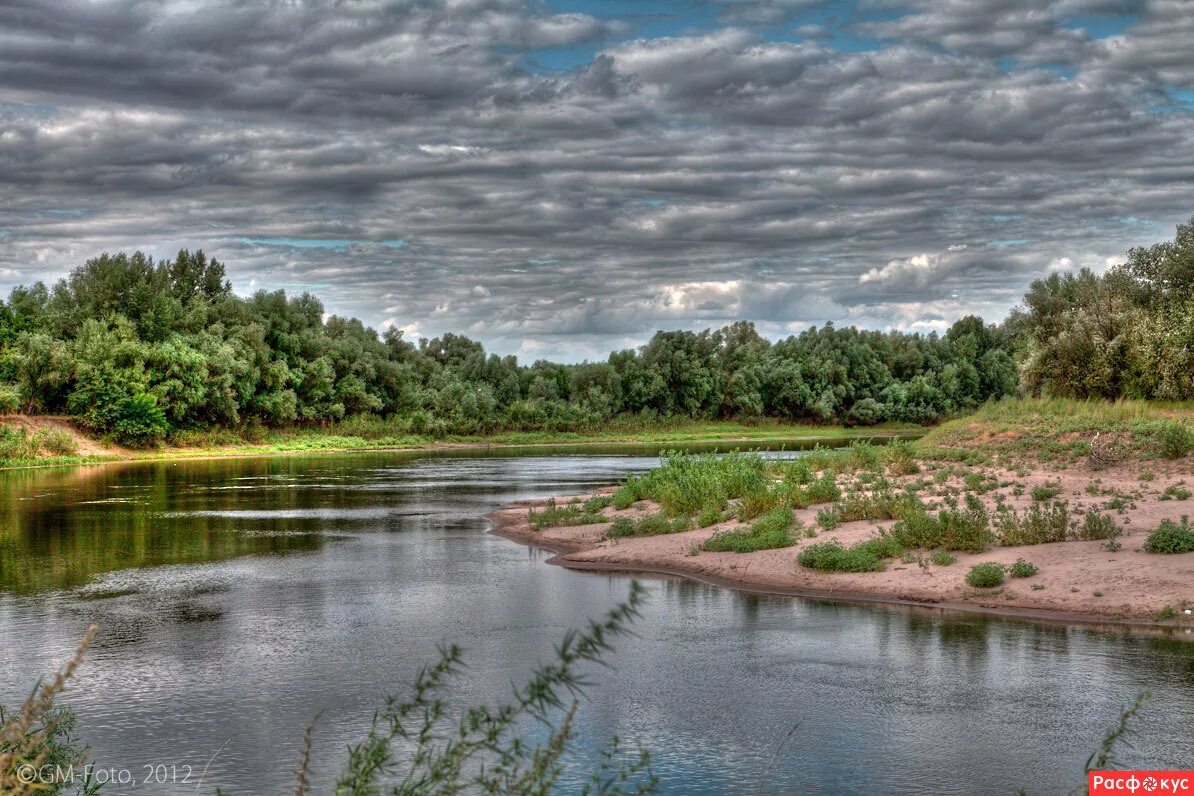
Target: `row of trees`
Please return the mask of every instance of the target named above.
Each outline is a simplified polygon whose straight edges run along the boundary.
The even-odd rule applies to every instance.
[[[1076,274],[1056,274],[1032,284],[1020,309],[1007,321],[1024,339],[1023,387],[1030,393],[1070,397],[1113,398],[1124,397],[1171,400],[1194,400],[1194,220],[1178,227],[1176,238],[1150,247],[1130,249],[1126,261],[1099,276],[1086,269]]]
[[[159,439],[176,429],[325,423],[361,415],[382,416],[418,434],[481,433],[497,429],[586,429],[614,417],[773,418],[870,424],[891,420],[930,422],[1020,389],[1063,395],[1193,397],[1194,231],[1185,225],[1174,242],[1129,253],[1129,263],[1100,277],[1087,272],[1034,282],[1023,308],[998,327],[965,317],[940,336],[820,327],[772,344],[744,320],[718,330],[659,332],[642,349],[613,352],[605,363],[563,364],[539,361],[528,366],[484,351],[482,344],[454,333],[412,344],[393,328],[380,335],[356,319],[328,316],[315,296],[262,291],[244,299],[232,293],[223,264],[199,251],[156,262],[142,253],[99,256],[53,286],[17,287],[0,307],[0,410],[73,414],[83,425],[133,443]]]

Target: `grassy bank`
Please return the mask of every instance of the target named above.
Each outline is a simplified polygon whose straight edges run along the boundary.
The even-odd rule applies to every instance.
[[[0,468],[81,464],[98,462],[389,449],[409,450],[488,446],[535,447],[629,444],[738,443],[744,448],[788,442],[817,442],[830,447],[860,438],[894,435],[917,435],[924,428],[903,422],[854,429],[835,425],[808,425],[766,421],[673,420],[664,422],[616,421],[589,431],[509,431],[483,435],[437,437],[397,432],[387,421],[359,419],[317,428],[263,429],[244,431],[225,429],[177,434],[162,446],[146,449],[128,449],[86,436],[65,418],[34,418],[42,428],[28,433],[21,427],[22,438],[0,447]],[[0,425],[11,426],[9,434],[16,434],[16,424],[0,417]],[[40,444],[38,439],[54,439],[53,448]],[[73,449],[63,435],[74,438]]]

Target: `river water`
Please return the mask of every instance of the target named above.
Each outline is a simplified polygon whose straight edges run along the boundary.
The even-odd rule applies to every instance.
[[[350,743],[361,740],[385,694],[398,694],[445,641],[463,645],[469,667],[458,691],[462,704],[502,699],[567,630],[610,608],[629,593],[628,578],[572,572],[545,563],[548,554],[487,534],[486,513],[512,499],[580,493],[653,466],[654,458],[616,454],[531,456],[370,453],[125,465],[0,473],[0,703],[19,703],[38,678],[66,660],[89,623],[99,624],[100,634],[66,697],[99,766],[126,770],[140,785],[108,787],[103,793],[193,794],[202,771],[204,794],[219,786],[234,794],[292,794],[304,727],[322,711],[313,736],[315,793],[328,792]],[[1083,763],[1121,711],[1145,688],[1152,694],[1119,763],[1140,768],[1194,767],[1194,646],[1183,636],[1170,637],[744,594],[677,579],[646,579],[649,599],[633,638],[624,641],[578,711],[579,742],[568,760],[583,768],[611,736],[651,749],[662,793],[1057,793],[1081,787]],[[178,782],[146,783],[147,766],[173,766]]]

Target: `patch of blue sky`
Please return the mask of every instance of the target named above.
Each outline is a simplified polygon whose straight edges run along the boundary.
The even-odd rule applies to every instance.
[[[76,218],[82,217],[87,211],[83,209],[75,208],[52,208],[44,211],[48,215]]]
[[[1112,219],[1118,223],[1128,226],[1139,226],[1148,227],[1157,226],[1157,222],[1151,220],[1139,218],[1135,216],[1113,216]]]
[[[1126,14],[1084,15],[1076,15],[1062,19],[1062,24],[1071,29],[1083,29],[1091,38],[1101,39],[1122,34],[1129,27],[1139,21],[1140,15]]]
[[[1005,223],[1022,219],[1025,216],[1017,214],[1006,215],[1002,214],[990,215],[990,219],[998,223]]]
[[[899,18],[905,11],[888,9],[860,9],[858,0],[836,0],[808,8],[779,24],[755,25],[740,21],[727,22],[723,16],[732,5],[704,0],[548,0],[548,8],[555,13],[583,13],[600,19],[626,23],[627,33],[612,40],[594,40],[561,47],[540,48],[524,54],[521,64],[527,71],[538,74],[573,70],[587,65],[603,49],[624,41],[703,34],[732,25],[751,27],[766,42],[799,42],[806,38],[795,31],[802,26],[819,26],[827,32],[825,43],[839,52],[877,51],[882,43],[858,34],[855,27],[857,23]]]
[[[356,240],[334,239],[310,239],[283,237],[255,238],[244,237],[237,237],[236,241],[249,245],[265,246],[302,249],[323,249],[344,252],[352,245],[360,242]]]
[[[393,249],[401,249],[407,246],[407,241],[404,239],[393,239],[391,240],[384,240],[379,242],[382,246]]]
[[[1047,71],[1053,72],[1068,80],[1073,78],[1077,75],[1078,69],[1071,64],[1055,63],[1039,64],[1037,68]]]

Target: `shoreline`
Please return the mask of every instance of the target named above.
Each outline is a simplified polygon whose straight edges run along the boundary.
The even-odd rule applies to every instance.
[[[1166,620],[1106,611],[1078,611],[1027,605],[1006,605],[995,602],[999,594],[978,595],[968,600],[910,594],[881,589],[838,588],[833,585],[835,575],[805,572],[806,579],[824,580],[822,586],[795,582],[781,583],[767,577],[751,576],[749,563],[733,576],[709,571],[685,562],[689,554],[641,556],[630,550],[616,560],[589,559],[582,556],[604,549],[591,531],[605,526],[577,526],[549,529],[558,533],[544,539],[544,532],[531,529],[526,519],[528,509],[545,505],[547,499],[513,502],[485,515],[491,524],[489,533],[519,544],[542,549],[552,554],[544,563],[580,572],[615,575],[681,578],[697,583],[751,595],[785,597],[864,606],[878,606],[930,613],[941,617],[986,616],[995,618],[1171,637],[1194,641],[1194,621],[1187,619]],[[703,553],[704,556],[766,556],[775,558],[787,553],[795,572],[798,568],[791,548],[744,554]],[[680,536],[702,533],[698,530],[676,534]]]
[[[704,448],[726,445],[775,449],[788,445],[807,447],[823,444],[827,447],[839,447],[856,440],[879,440],[918,439],[929,429],[848,429],[834,426],[824,427],[792,425],[788,434],[780,426],[760,435],[698,436],[686,433],[682,427],[675,430],[659,429],[600,436],[523,441],[495,434],[492,439],[430,440],[424,443],[368,444],[369,440],[330,434],[322,439],[359,439],[362,444],[354,444],[302,447],[303,438],[295,438],[293,447],[287,447],[287,441],[275,443],[279,448],[250,444],[200,448],[176,447],[143,451],[115,448],[108,452],[72,457],[46,457],[17,464],[0,464],[0,472],[59,467],[83,467],[96,465],[309,455],[380,452],[407,453],[485,450],[557,450],[565,448],[680,446]],[[825,433],[808,433],[822,427]],[[319,441],[319,435],[306,438]],[[4,426],[4,418],[0,416],[0,427]]]

